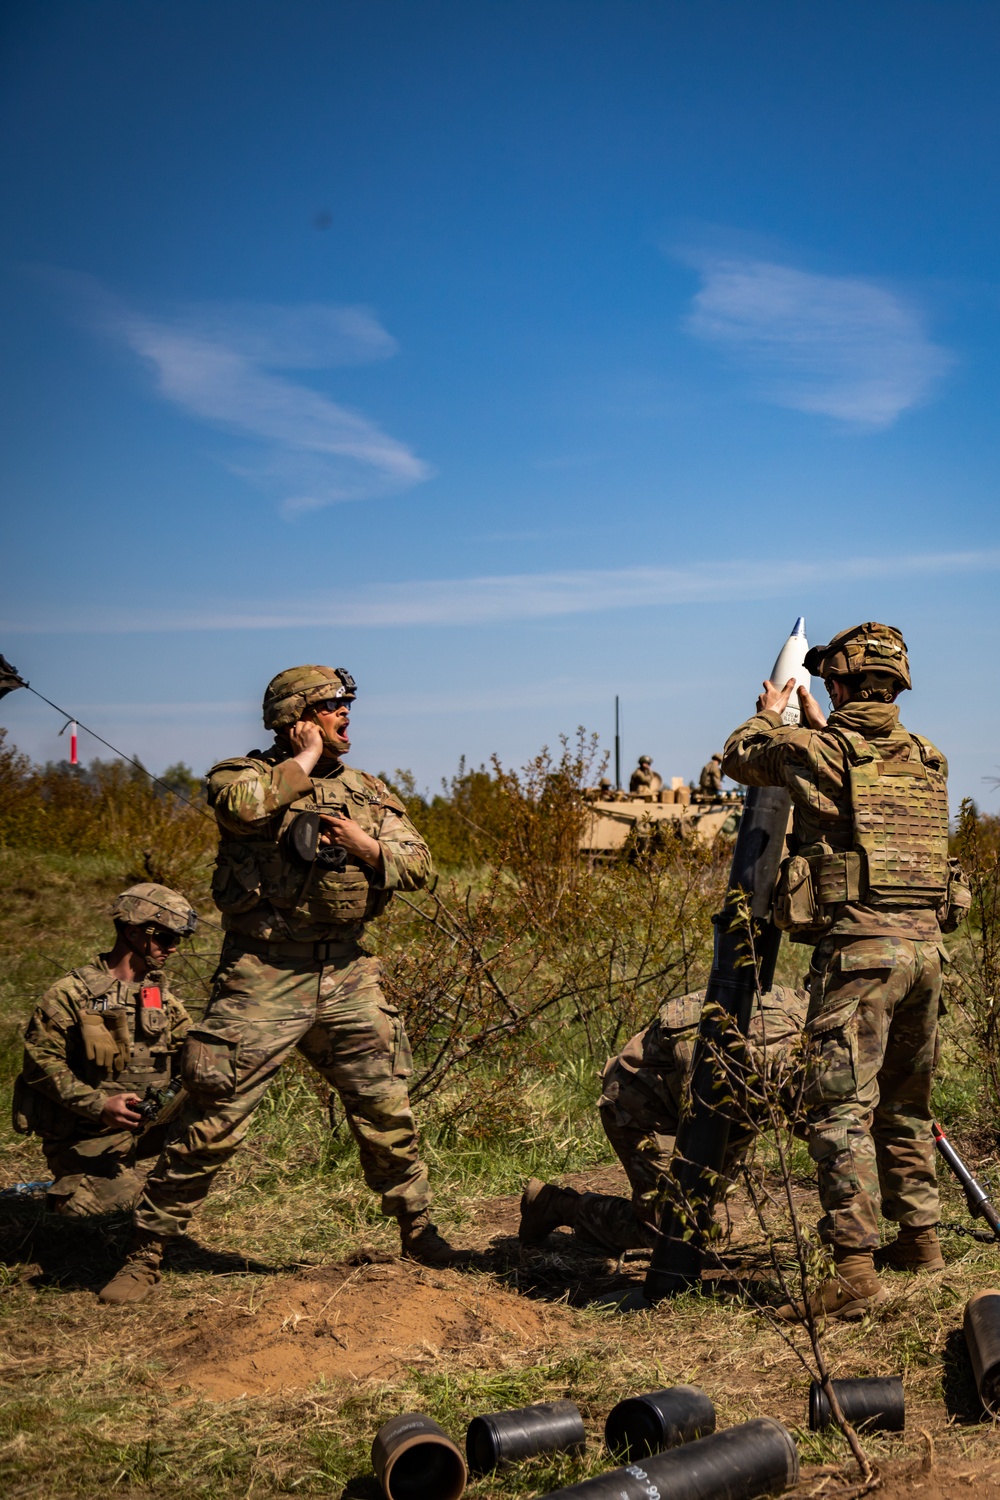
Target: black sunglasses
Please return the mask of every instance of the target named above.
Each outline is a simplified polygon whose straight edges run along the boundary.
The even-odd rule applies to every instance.
[[[175,947],[179,945],[182,936],[175,931],[151,924],[145,928],[146,933],[161,947]]]

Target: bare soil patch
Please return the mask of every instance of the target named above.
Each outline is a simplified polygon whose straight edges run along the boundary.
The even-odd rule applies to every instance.
[[[259,1290],[248,1303],[189,1313],[191,1329],[174,1349],[171,1378],[217,1400],[310,1387],[317,1381],[391,1380],[407,1367],[431,1368],[445,1354],[455,1363],[489,1370],[561,1346],[576,1335],[572,1313],[520,1297],[479,1278],[448,1271],[432,1272],[405,1261],[326,1267],[277,1280]]]
[[[945,1468],[933,1467],[929,1472],[918,1463],[914,1465],[903,1465],[886,1473],[884,1485],[878,1492],[881,1500],[909,1500],[914,1496],[921,1500],[969,1500],[973,1495],[979,1500],[997,1500],[1000,1495],[1000,1459],[984,1464],[968,1464]]]

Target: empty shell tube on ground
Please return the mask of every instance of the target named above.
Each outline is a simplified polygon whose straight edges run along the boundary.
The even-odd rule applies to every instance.
[[[457,1446],[434,1420],[424,1414],[406,1413],[391,1419],[380,1428],[372,1444],[372,1462],[377,1478],[389,1500],[459,1500],[466,1486],[467,1472],[464,1458]]]
[[[901,1376],[833,1380],[832,1385],[844,1416],[851,1425],[861,1431],[903,1431],[905,1423],[905,1402]],[[815,1379],[810,1386],[809,1407],[809,1423],[811,1430],[818,1431],[833,1425],[833,1415],[822,1383]]]
[[[581,1415],[575,1404],[567,1400],[557,1400],[509,1411],[478,1416],[470,1423],[466,1438],[466,1452],[470,1473],[483,1475],[498,1467],[543,1453],[566,1452],[582,1452],[586,1444],[586,1433]]]
[[[1000,1290],[985,1289],[976,1293],[966,1304],[963,1323],[965,1338],[980,1398],[986,1410],[995,1416],[1000,1415]]]
[[[681,1385],[628,1398],[618,1403],[609,1414],[605,1428],[605,1442],[609,1451],[618,1459],[631,1461],[662,1452],[713,1433],[716,1425],[715,1407],[704,1391],[690,1385]]]
[[[767,1418],[748,1422],[552,1493],[545,1500],[658,1500],[753,1500],[760,1496],[778,1494],[797,1482],[799,1470],[797,1449],[793,1437],[782,1424]]]

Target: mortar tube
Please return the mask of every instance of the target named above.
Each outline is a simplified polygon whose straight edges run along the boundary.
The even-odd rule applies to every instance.
[[[658,1495],[667,1500],[753,1500],[757,1497],[778,1494],[796,1483],[800,1472],[795,1440],[783,1425],[771,1419],[763,1418],[736,1426],[552,1493],[543,1500],[648,1500]]]
[[[833,1379],[832,1384],[844,1418],[856,1429],[863,1432],[886,1431],[903,1431],[905,1424],[904,1394],[901,1376],[877,1378]],[[819,1380],[813,1380],[810,1387],[809,1402],[809,1428],[818,1432],[835,1424],[827,1396]]]
[[[761,927],[756,941],[761,993],[766,993],[772,986],[781,934],[769,919],[772,894],[783,853],[791,801],[786,789],[752,787],[747,794],[731,864],[726,905],[715,917],[715,949],[695,1054],[691,1085],[691,1105],[679,1122],[671,1165],[678,1203],[665,1205],[644,1286],[646,1298],[652,1303],[686,1290],[700,1280],[704,1249],[712,1231],[716,1181],[724,1163],[731,1121],[723,1100],[729,1089],[714,1054],[727,1048],[727,1030],[709,1008],[717,1006],[734,1019],[741,1034],[747,1034],[756,997],[757,977],[745,960],[746,934],[742,928],[732,932],[731,898],[739,890],[747,892],[751,914]],[[696,1216],[695,1233],[680,1205],[690,1202]]]
[[[570,1400],[556,1400],[509,1411],[483,1415],[473,1419],[468,1428],[466,1438],[466,1453],[469,1470],[474,1475],[486,1474],[499,1467],[543,1453],[567,1452],[582,1453],[586,1445],[586,1432],[578,1407]]]
[[[376,1476],[388,1500],[429,1500],[460,1500],[466,1486],[467,1472],[465,1461],[459,1449],[436,1422],[424,1413],[405,1413],[389,1420],[378,1431],[372,1444],[371,1457]]]
[[[1000,1291],[993,1289],[983,1289],[973,1295],[965,1307],[963,1323],[964,1334],[980,1398],[985,1409],[993,1416],[1000,1416]]]
[[[609,1414],[605,1428],[605,1445],[618,1460],[632,1461],[654,1455],[714,1433],[716,1425],[716,1415],[713,1403],[703,1391],[690,1385],[679,1385],[672,1388],[657,1390],[619,1402]]]

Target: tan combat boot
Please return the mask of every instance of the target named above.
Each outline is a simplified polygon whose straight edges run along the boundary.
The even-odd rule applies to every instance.
[[[886,1300],[888,1295],[878,1279],[871,1252],[851,1250],[834,1247],[834,1276],[819,1287],[809,1300],[809,1309],[815,1318],[854,1320],[861,1318],[876,1305]],[[787,1322],[803,1322],[807,1311],[801,1300],[785,1304],[776,1309],[774,1314],[779,1320]]]
[[[121,1305],[138,1302],[144,1299],[162,1279],[160,1270],[166,1241],[147,1231],[136,1229],[133,1233],[124,1263],[113,1279],[98,1293],[99,1300],[104,1304]]]
[[[412,1214],[400,1214],[399,1221],[402,1257],[433,1268],[443,1268],[468,1264],[472,1256],[472,1251],[457,1250],[440,1234],[426,1209]]]
[[[518,1237],[522,1244],[535,1245],[542,1243],[553,1230],[560,1227],[574,1227],[578,1207],[584,1196],[575,1190],[565,1188],[533,1178],[528,1183],[522,1196],[520,1207],[521,1214]]]
[[[914,1272],[943,1270],[946,1264],[942,1253],[936,1227],[916,1227],[904,1225],[900,1227],[897,1239],[875,1253],[875,1259],[879,1269]]]

